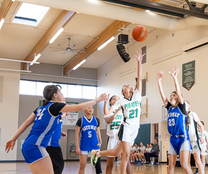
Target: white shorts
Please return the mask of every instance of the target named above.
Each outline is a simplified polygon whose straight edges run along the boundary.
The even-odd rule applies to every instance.
[[[117,136],[110,136],[112,137],[108,137],[107,147],[107,151],[109,149],[113,149],[117,146],[120,141],[118,140]]]
[[[123,123],[125,124],[121,124],[120,129],[118,135],[118,137],[120,141],[129,142],[131,147],[133,145],[136,138],[139,130],[137,126],[132,126],[127,123]]]
[[[180,148],[180,152],[182,151],[186,151],[185,150],[191,151],[190,146],[190,142],[188,141],[184,141],[181,146]],[[169,145],[168,154],[174,155],[178,155],[175,150],[171,144],[171,142]]]
[[[203,143],[201,146],[201,155],[208,155],[207,151],[207,147],[206,143]]]
[[[193,154],[199,152],[200,152],[200,150],[196,141],[191,141],[191,145],[193,149],[191,153]]]

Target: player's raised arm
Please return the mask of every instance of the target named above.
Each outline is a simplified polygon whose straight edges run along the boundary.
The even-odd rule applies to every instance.
[[[115,109],[111,107],[109,109],[108,106],[107,102],[109,99],[110,94],[109,93],[106,101],[105,99],[104,106],[104,114],[107,115],[111,114]]]
[[[28,119],[21,125],[13,137],[8,141],[7,142],[5,146],[5,150],[7,153],[11,150],[9,149],[13,150],[15,143],[15,142],[22,133],[33,123],[35,118],[35,114],[33,112]]]
[[[176,92],[176,93],[178,96],[178,100],[182,105],[184,102],[183,97],[182,97],[180,88],[177,77],[178,73],[180,70],[179,68],[173,67],[172,72],[169,72],[169,73],[173,78],[175,86]]]
[[[161,83],[163,76],[163,71],[159,71],[157,74],[157,78],[156,76],[157,79],[159,91],[163,102],[166,108],[168,101],[167,96],[166,98],[162,85],[162,81]]]
[[[142,52],[140,48],[137,52],[136,50],[136,55],[133,56],[137,59],[138,64],[138,68],[137,72],[138,74],[137,85],[137,89],[141,95],[142,87],[142,59],[145,54],[142,54]]]
[[[88,102],[80,103],[82,104],[72,105],[66,105],[62,108],[60,112],[70,112],[81,111],[100,102],[103,101],[104,101],[108,100],[108,96],[105,94],[101,94],[99,97],[94,100]]]

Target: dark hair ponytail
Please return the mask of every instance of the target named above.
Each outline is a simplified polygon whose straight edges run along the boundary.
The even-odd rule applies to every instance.
[[[57,93],[58,89],[61,89],[61,86],[59,85],[49,85],[45,86],[45,87],[43,91],[43,97],[45,98],[42,102],[42,106],[44,106],[48,104],[50,100],[52,100],[54,93]]]

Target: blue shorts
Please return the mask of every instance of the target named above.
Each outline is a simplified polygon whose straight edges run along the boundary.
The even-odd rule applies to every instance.
[[[22,153],[25,159],[26,163],[32,164],[33,163],[39,160],[48,156],[49,155],[44,147],[31,144],[27,143],[24,143],[22,146]]]
[[[183,137],[179,137],[171,136],[170,139],[170,143],[169,147],[168,154],[176,155],[180,155],[178,154],[182,151],[188,150],[186,151],[191,151],[192,149],[192,147],[190,141],[186,139]]]

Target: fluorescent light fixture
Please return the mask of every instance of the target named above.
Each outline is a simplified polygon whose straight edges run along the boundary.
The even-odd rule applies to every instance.
[[[88,0],[89,2],[94,3],[98,3],[100,1],[96,0]]]
[[[85,62],[86,62],[86,59],[85,59],[82,61],[73,68],[73,70],[75,70]]]
[[[51,39],[49,42],[50,44],[53,43],[56,38],[63,32],[64,28],[61,27],[58,31]]]
[[[35,56],[34,60],[29,64],[31,65],[35,64],[33,63],[35,62],[40,58],[41,54],[40,52],[39,54]]]
[[[77,10],[76,13],[79,13]]]
[[[150,12],[150,10],[145,10],[145,12]]]
[[[0,22],[0,30],[1,28],[2,27],[5,20],[3,17]]]
[[[14,2],[16,0],[11,0]]]
[[[116,38],[114,36],[112,37],[104,43],[99,47],[98,48],[97,50],[101,50],[103,48],[113,40]]]

